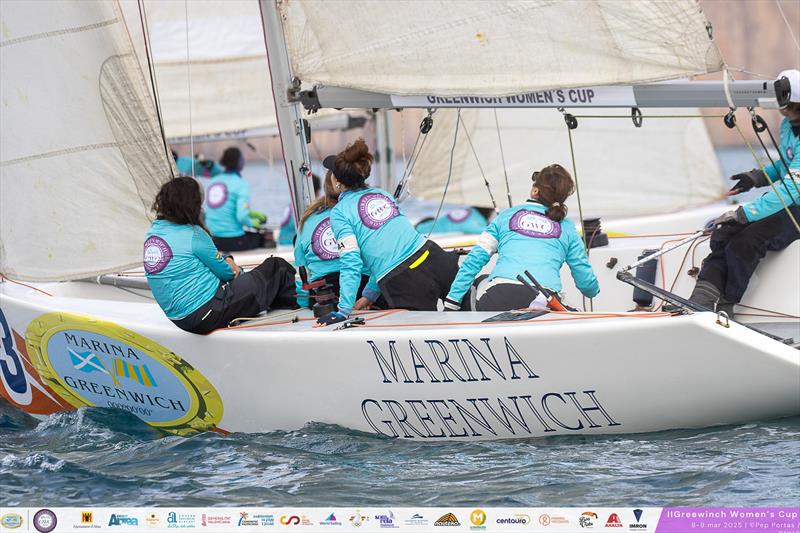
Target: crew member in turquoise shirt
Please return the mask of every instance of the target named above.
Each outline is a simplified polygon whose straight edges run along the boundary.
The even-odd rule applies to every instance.
[[[194,177],[213,177],[223,172],[223,168],[215,162],[201,159],[200,156],[193,157],[183,156],[178,157],[174,151],[173,156],[175,157],[176,167],[180,175]]]
[[[332,287],[334,293],[338,296],[340,292],[339,270],[340,266],[338,245],[333,235],[330,219],[332,209],[337,204],[339,195],[332,182],[332,173],[328,170],[323,189],[325,194],[316,200],[307,208],[300,221],[300,231],[295,242],[294,249],[295,265],[298,269],[302,267],[306,269],[309,283],[324,280],[326,284]],[[361,283],[357,297],[360,298],[369,280],[368,273],[362,272]],[[376,303],[380,300],[378,285],[372,285],[370,294]],[[301,287],[298,291],[298,303],[301,293],[306,296],[306,291]]]
[[[432,231],[435,233],[450,233],[479,234],[483,232],[487,225],[487,219],[474,207],[465,206],[448,210],[440,219],[436,220],[434,225],[434,218],[429,218],[417,223],[416,228],[418,232],[424,235],[429,235]]]
[[[243,155],[238,148],[230,147],[224,151],[220,163],[226,171],[214,177],[211,181],[206,192],[206,222],[214,239],[214,243],[219,249],[227,251],[242,251],[261,247],[264,242],[264,235],[259,231],[267,216],[250,208],[250,198],[249,183],[240,175],[245,163]]]
[[[414,310],[436,310],[438,300],[444,297],[458,269],[457,255],[443,251],[436,243],[427,240],[416,231],[389,194],[380,189],[366,187],[366,181],[370,174],[373,158],[364,140],[360,138],[338,155],[325,157],[322,165],[332,172],[334,185],[340,193],[338,202],[331,212],[331,224],[340,254],[340,283],[341,291],[338,311],[319,318],[318,325],[327,325],[346,320],[353,310],[367,308],[375,301],[377,285],[390,307]],[[364,265],[370,273],[370,282],[364,291],[364,296],[356,302],[356,297]]]
[[[769,187],[768,191],[761,197],[724,214],[712,221],[710,225],[715,228],[710,239],[711,253],[704,260],[690,300],[710,310],[722,310],[733,318],[736,304],[740,302],[758,265],[767,252],[783,250],[800,237],[800,230],[794,225],[800,222],[800,70],[785,70],[777,78],[788,78],[791,88],[789,103],[779,111],[784,117],[780,126],[780,157],[768,166],[732,176],[737,182],[728,194],[733,195],[758,187]]]
[[[154,297],[168,318],[180,328],[193,333],[206,334],[218,328],[225,327],[235,318],[255,316],[274,307],[296,308],[294,280],[295,269],[282,258],[269,258],[251,271],[244,273],[231,256],[223,256],[214,245],[202,222],[202,192],[198,183],[190,177],[177,177],[165,183],[156,197],[153,208],[157,215],[146,236],[143,249],[143,261],[146,277]]]
[[[515,278],[528,270],[542,286],[558,292],[562,289],[560,270],[564,263],[568,264],[577,288],[590,299],[599,293],[599,284],[588,259],[583,242],[572,222],[565,219],[567,211],[565,201],[574,190],[574,183],[568,172],[561,165],[554,164],[534,173],[530,198],[527,202],[505,210],[498,215],[481,235],[459,270],[445,301],[445,309],[459,310],[476,277],[494,253],[498,254],[497,262],[490,275],[478,285],[476,309],[480,311],[503,311],[530,307],[536,297]],[[543,296],[539,301],[545,303]]]

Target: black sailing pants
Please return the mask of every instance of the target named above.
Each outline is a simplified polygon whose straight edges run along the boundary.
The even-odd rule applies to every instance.
[[[712,233],[710,242],[711,254],[704,259],[698,279],[709,282],[719,289],[723,300],[729,303],[739,303],[747,288],[750,279],[762,258],[766,255],[767,251],[781,251],[800,238],[800,234],[785,210],[781,211],[763,219],[746,224],[724,225]],[[789,208],[796,221],[800,221],[800,207],[794,205]]]
[[[430,240],[416,252],[382,278],[378,284],[390,308],[401,308],[410,310],[429,311],[437,311],[438,300],[445,298],[458,271],[458,256],[454,253],[445,252],[434,242]]]
[[[227,327],[233,319],[247,317],[255,317],[261,312],[274,308],[297,309],[295,282],[294,279],[295,269],[282,258],[269,257],[261,264],[250,271],[242,274],[229,282],[221,284],[214,297],[188,316],[180,320],[173,321],[177,326],[188,332],[205,335],[217,329]]]

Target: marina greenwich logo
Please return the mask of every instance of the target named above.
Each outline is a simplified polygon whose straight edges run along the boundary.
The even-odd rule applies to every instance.
[[[209,381],[181,357],[153,341],[113,323],[71,313],[48,313],[31,321],[25,335],[27,349],[41,378],[60,397],[74,407],[93,406],[117,408],[132,413],[150,425],[169,432],[184,435],[215,428],[222,416],[223,410],[221,398]]]

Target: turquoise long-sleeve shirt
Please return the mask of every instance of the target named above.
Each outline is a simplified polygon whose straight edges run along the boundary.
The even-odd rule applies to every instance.
[[[296,235],[296,229],[291,206],[287,206],[284,212],[284,215],[279,229],[278,242],[279,245],[291,245],[294,243]]]
[[[214,162],[209,170],[206,168],[193,158],[185,156],[177,157],[176,163],[176,167],[180,175],[200,177],[213,177],[225,171],[218,163]],[[194,166],[194,175],[192,169]]]
[[[419,233],[426,235],[433,229],[438,233],[453,233],[480,234],[487,227],[487,220],[477,209],[470,207],[462,207],[447,211],[436,223],[434,228],[433,220],[427,220],[416,225],[416,228]]]
[[[494,253],[498,254],[497,262],[488,279],[503,278],[514,280],[527,269],[540,284],[556,291],[562,291],[560,270],[565,261],[569,267],[577,288],[587,297],[595,297],[599,292],[599,284],[590,264],[581,238],[572,222],[566,219],[558,222],[552,220],[545,215],[547,208],[540,203],[530,200],[524,203],[505,210],[494,219],[480,236],[460,268],[448,294],[448,299],[460,303],[476,277]]]
[[[215,177],[211,180],[206,192],[205,221],[212,234],[217,237],[238,237],[244,235],[244,227],[251,225],[250,212],[250,199],[249,184],[237,172],[226,172]]]
[[[412,255],[425,244],[426,239],[416,231],[389,194],[376,187],[354,191],[346,191],[340,195],[338,203],[331,211],[331,225],[340,252],[340,296],[339,311],[345,314],[352,312],[364,267],[372,274],[363,295],[372,300],[377,292],[377,282],[397,266]]]
[[[214,295],[222,282],[232,280],[235,273],[216,248],[210,236],[200,226],[175,224],[166,220],[158,219],[151,224],[144,243],[143,260],[146,277],[156,301],[170,320],[178,320],[186,317],[211,299]]]
[[[313,281],[340,270],[339,250],[331,226],[330,215],[332,209],[324,209],[309,216],[304,223],[295,243],[294,250],[295,266],[306,266],[309,281]]]
[[[800,136],[794,133],[788,118],[783,118],[780,129],[780,141],[779,150],[789,165],[788,171],[780,159],[762,169],[774,184],[774,189],[770,188],[763,196],[742,206],[743,211],[748,221],[753,222],[767,217],[784,209],[784,202],[788,207],[794,203],[800,206]]]

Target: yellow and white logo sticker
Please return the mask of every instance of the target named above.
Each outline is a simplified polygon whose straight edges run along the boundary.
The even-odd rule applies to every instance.
[[[183,435],[214,429],[222,418],[223,406],[221,398],[211,383],[198,371],[172,351],[142,336],[116,324],[73,313],[48,313],[32,321],[25,334],[26,346],[41,377],[60,397],[75,407],[89,406],[110,407],[129,411],[150,425],[172,433]]]

